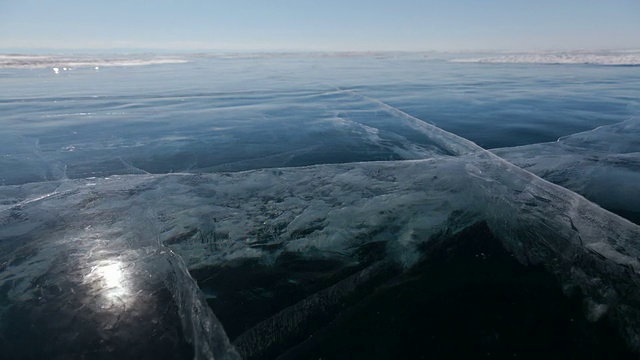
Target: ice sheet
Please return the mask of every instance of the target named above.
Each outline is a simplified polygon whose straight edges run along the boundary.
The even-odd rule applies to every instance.
[[[206,94],[178,99],[150,98],[144,106],[122,109],[128,101],[141,101],[129,98],[83,99],[87,106],[96,108],[94,112],[80,113],[53,113],[45,101],[40,116],[31,115],[30,121],[24,121],[22,112],[8,116],[4,134],[0,134],[0,168],[5,170],[0,175],[0,184],[10,185],[68,178],[101,177],[118,174],[233,171],[272,167],[300,166],[334,162],[414,159],[427,158],[435,154],[453,154],[467,145],[434,140],[438,132],[425,129],[423,123],[390,106],[347,89],[279,93],[274,97],[258,93],[235,94],[236,100],[230,100],[228,94]],[[152,110],[156,102],[173,110],[169,113],[157,113]],[[189,121],[174,121],[174,112],[189,117]],[[63,122],[82,117],[80,125],[73,120],[69,126]],[[75,98],[56,100],[74,103]]]
[[[358,251],[372,244],[381,244],[384,256],[379,261],[407,270],[424,257],[424,245],[435,239],[442,239],[483,221],[511,253],[523,264],[542,264],[558,278],[567,293],[579,288],[588,300],[590,318],[614,318],[619,331],[633,348],[639,349],[640,312],[636,302],[640,296],[639,227],[568,190],[548,182],[462,139],[390,108],[398,118],[413,122],[434,148],[447,150],[428,159],[414,160],[318,165],[305,167],[265,169],[231,173],[195,174],[127,175],[0,187],[2,236],[0,240],[2,271],[0,281],[3,317],[18,306],[28,314],[36,314],[38,301],[45,299],[45,304],[72,303],[77,307],[61,309],[99,324],[100,330],[121,329],[134,330],[133,323],[166,323],[157,313],[173,304],[186,338],[195,342],[196,353],[204,359],[213,355],[237,357],[219,322],[207,307],[182,263],[191,271],[209,266],[231,266],[252,258],[267,266],[292,253],[307,259],[330,259],[343,263],[344,267],[359,265]],[[248,348],[268,347],[272,338],[265,336],[241,336],[237,346]],[[286,335],[301,324],[288,317],[279,323]],[[63,324],[57,331],[63,335],[78,332],[77,322]],[[62,315],[54,307],[43,320]],[[161,292],[168,291],[171,300],[162,301]],[[123,344],[114,340],[116,349]]]
[[[70,358],[93,357],[99,358],[118,357],[184,359],[191,358],[208,359],[224,355],[234,359],[234,353],[221,326],[211,312],[180,258],[159,243],[147,205],[131,202],[123,208],[114,208],[118,198],[136,191],[136,186],[144,186],[145,180],[132,178],[125,181],[94,181],[31,184],[27,187],[2,187],[3,206],[0,210],[0,270],[0,310],[2,341],[2,353],[11,358],[47,358],[58,356]],[[40,323],[36,331],[30,328],[33,321]]]
[[[560,138],[557,142],[537,144],[512,148],[504,148],[491,150],[496,154],[518,166],[534,173],[552,182],[572,190],[606,208],[620,213],[637,222],[640,221],[640,203],[637,196],[640,192],[640,118],[632,118],[620,123],[597,128],[593,130]]]

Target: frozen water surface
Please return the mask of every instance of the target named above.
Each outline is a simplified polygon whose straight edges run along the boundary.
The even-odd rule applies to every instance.
[[[355,356],[383,357],[428,355],[422,343],[432,347],[432,354],[484,355],[488,351],[511,355],[531,353],[627,356],[640,350],[639,226],[601,206],[633,219],[638,210],[638,145],[633,80],[623,93],[613,89],[601,108],[582,111],[557,129],[538,127],[561,138],[556,142],[538,142],[540,134],[528,138],[528,145],[488,150],[412,115],[433,107],[438,114],[443,89],[459,95],[459,73],[478,78],[476,64],[453,64],[419,55],[310,57],[280,55],[270,58],[192,56],[187,64],[167,64],[108,72],[89,68],[55,74],[45,70],[3,70],[4,82],[20,84],[19,93],[2,93],[0,220],[0,351],[15,359],[66,358],[206,359],[217,358],[305,358]],[[514,317],[515,330],[482,312]],[[420,110],[420,91],[433,91],[434,100]],[[422,71],[450,70],[454,74],[435,76],[431,84]],[[524,284],[505,282],[510,275],[522,274]],[[476,101],[490,96],[494,85],[487,86],[490,95],[470,94]],[[86,79],[107,83],[107,88],[96,87]],[[603,108],[606,119],[592,123]],[[592,131],[566,133],[576,126]],[[465,127],[465,120],[451,124],[450,128]],[[494,123],[498,135],[508,126]],[[611,68],[614,77],[628,70]],[[144,82],[126,82],[133,75]]]
[[[585,196],[603,207],[627,217],[637,223],[640,222],[640,204],[635,195],[640,193],[640,125],[640,119],[633,118],[617,124],[599,127],[593,130],[560,138],[557,142],[536,144],[512,148],[495,149],[493,152],[520,167],[528,170],[548,180],[565,187]]]

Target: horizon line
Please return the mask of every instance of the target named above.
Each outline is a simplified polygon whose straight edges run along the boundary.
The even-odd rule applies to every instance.
[[[176,54],[238,54],[242,53],[247,54],[319,54],[325,53],[336,54],[360,54],[401,53],[411,54],[428,53],[453,54],[478,53],[552,53],[575,52],[640,52],[640,48],[609,48],[587,49],[583,48],[549,49],[531,49],[527,50],[517,49],[479,49],[441,50],[430,50],[426,49],[422,50],[384,50],[380,49],[376,50],[348,50],[342,49],[338,50],[320,49],[285,49],[281,48],[267,49],[179,49],[144,47],[98,48],[75,48],[31,47],[19,48],[21,47],[0,47],[0,54],[7,55],[36,54],[87,54],[91,53],[116,54],[144,53],[151,54],[155,53]]]

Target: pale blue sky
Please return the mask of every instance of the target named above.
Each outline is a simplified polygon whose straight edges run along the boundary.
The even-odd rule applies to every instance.
[[[441,0],[217,0],[108,0],[59,0],[0,0],[0,49],[20,48],[85,49],[142,48],[177,50],[352,50],[356,51],[377,50],[439,51],[480,50],[640,49],[640,0]]]

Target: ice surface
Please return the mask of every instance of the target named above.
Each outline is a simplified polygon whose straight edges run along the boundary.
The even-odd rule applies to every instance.
[[[125,208],[113,209],[119,197],[126,196],[144,183],[143,179],[120,181],[38,183],[25,187],[3,187],[2,192],[3,205],[0,211],[1,236],[0,243],[0,316],[3,320],[0,330],[4,341],[0,344],[3,353],[10,358],[48,358],[52,356],[64,356],[70,358],[93,357],[99,358],[120,357],[183,359],[193,358],[211,358],[224,354],[232,359],[234,355],[222,328],[206,304],[196,284],[190,277],[181,259],[159,243],[147,208],[131,202]],[[23,325],[40,321],[39,330],[34,332]],[[24,339],[38,344],[29,348]],[[159,335],[149,339],[150,333]],[[187,341],[195,345],[192,350]]]
[[[574,52],[553,53],[553,52],[513,54],[486,57],[468,58],[458,58],[450,60],[451,62],[468,63],[518,63],[541,64],[584,64],[607,65],[640,65],[640,51],[616,52],[589,52],[578,51]]]
[[[394,108],[350,90],[333,89],[329,91],[306,91],[277,94],[278,103],[259,93],[243,93],[234,95],[243,100],[229,100],[229,94],[206,94],[178,99],[151,98],[142,110],[125,105],[131,98],[84,99],[88,106],[100,107],[93,112],[73,113],[52,113],[46,101],[41,113],[34,109],[29,121],[23,121],[23,113],[8,114],[4,133],[0,135],[0,167],[5,170],[0,176],[0,184],[11,185],[38,181],[71,178],[102,177],[117,174],[234,171],[270,167],[300,166],[332,162],[410,159],[427,158],[435,154],[455,153],[467,145],[434,141],[438,132],[425,129],[422,123]],[[173,121],[173,111],[191,118],[189,122]],[[152,110],[155,103],[164,108],[169,107],[172,111],[168,113],[157,113]],[[126,133],[117,127],[127,118]],[[75,98],[66,98],[53,101],[76,102]],[[209,99],[204,108],[202,97]],[[284,137],[283,132],[297,134]],[[47,130],[55,124],[55,131]],[[79,122],[68,120],[82,118]]]
[[[446,243],[461,233],[487,228],[522,264],[541,264],[558,279],[567,293],[583,292],[589,320],[611,319],[630,345],[639,351],[638,227],[570,191],[534,176],[531,171],[613,210],[637,211],[638,125],[634,120],[563,138],[554,143],[495,150],[506,161],[466,140],[410,116],[416,105],[403,106],[407,87],[426,89],[422,82],[388,86],[396,77],[355,90],[313,83],[291,89],[288,61],[265,81],[257,91],[238,90],[252,85],[239,67],[230,75],[200,80],[240,78],[212,91],[210,84],[178,91],[157,86],[179,76],[173,66],[150,72],[143,85],[131,81],[103,93],[94,91],[94,79],[107,73],[84,69],[87,83],[52,74],[16,96],[8,91],[1,101],[4,122],[0,147],[0,233],[0,353],[40,359],[56,356],[67,358],[236,358],[241,354],[260,358],[291,338],[308,338],[307,325],[319,317],[330,322],[347,306],[396,274],[413,271],[427,260],[433,244]],[[237,274],[265,271],[292,287],[312,284],[308,293],[246,328],[227,323],[208,308],[206,301],[233,302],[219,283],[240,281],[241,276],[221,279],[224,274]],[[455,88],[461,98],[490,102],[492,95],[472,96],[487,77],[473,77]],[[11,59],[25,66],[55,66],[61,76],[71,66],[46,58]],[[245,300],[278,298],[261,284],[241,289]],[[536,106],[522,99],[508,103],[524,114]],[[629,72],[623,68],[598,68],[620,72],[610,83],[617,85]],[[627,105],[628,88],[610,96]],[[129,75],[125,69],[108,77],[116,83]],[[366,95],[385,96],[404,111]],[[580,97],[570,105],[582,109],[589,102]],[[36,71],[5,71],[16,78]],[[535,90],[547,92],[556,82],[545,83]],[[446,96],[436,113],[453,104]],[[190,274],[209,286],[199,290]],[[355,79],[362,74],[343,70],[341,74]],[[405,94],[388,95],[404,87]],[[385,63],[373,68],[384,72]]]
[[[213,266],[232,266],[251,259],[268,266],[291,254],[310,260],[332,259],[345,267],[360,267],[363,271],[297,305],[312,314],[327,304],[339,304],[342,297],[367,285],[369,279],[387,266],[408,269],[425,257],[425,243],[446,238],[483,221],[513,255],[523,264],[540,264],[555,275],[567,291],[578,289],[588,298],[593,319],[605,316],[616,320],[618,329],[633,348],[639,349],[640,310],[636,302],[640,296],[639,227],[568,190],[548,182],[462,139],[392,108],[386,108],[425,136],[434,150],[428,159],[317,165],[304,167],[264,169],[231,173],[196,174],[128,175],[4,186],[0,188],[2,233],[0,243],[2,317],[20,310],[33,318],[43,301],[47,306],[43,321],[74,313],[79,322],[62,323],[56,330],[59,344],[79,343],[73,336],[84,321],[98,324],[96,339],[104,332],[123,331],[122,336],[154,331],[153,324],[165,324],[184,331],[184,337],[195,343],[196,358],[238,357],[219,322],[204,302],[204,297],[186,272]],[[287,310],[237,337],[235,345],[245,353],[259,354],[305,325],[303,312]],[[382,248],[382,257],[371,259],[357,255],[376,243]],[[174,334],[173,348],[164,351],[178,351],[181,337]],[[123,345],[115,340],[110,350],[116,355]],[[162,315],[169,313],[182,320],[172,322]],[[374,137],[378,131],[362,128]],[[265,330],[276,325],[278,333]]]
[[[623,214],[636,222],[640,222],[640,203],[636,197],[640,192],[640,118],[632,118],[620,123],[601,127],[593,130],[564,137],[553,143],[544,143],[511,148],[504,148],[491,150],[496,154],[518,166],[534,173],[552,182],[572,190],[606,208]]]
[[[623,154],[640,153],[640,118],[635,117],[619,123],[607,126],[602,126],[590,131],[575,134],[558,139],[558,141],[566,145],[587,150],[593,150],[605,153]]]

